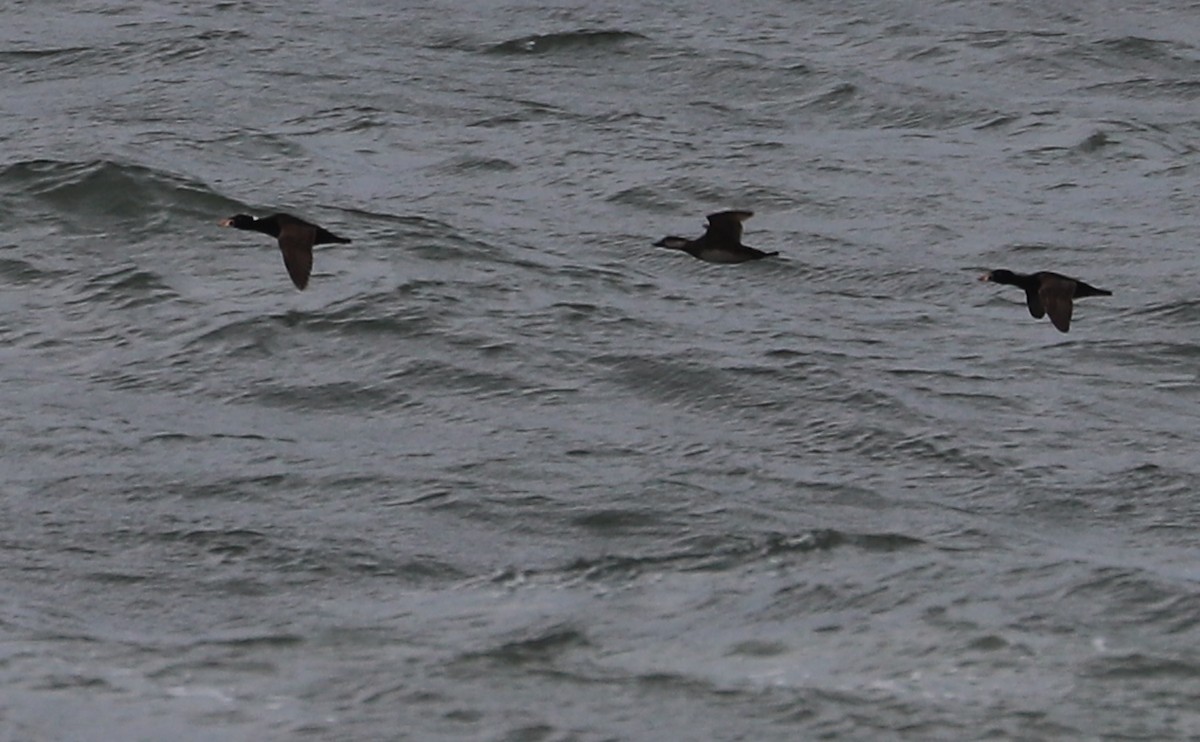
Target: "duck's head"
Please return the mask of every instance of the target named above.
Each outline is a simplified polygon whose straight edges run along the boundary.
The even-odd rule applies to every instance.
[[[655,243],[654,246],[662,247],[670,249],[684,250],[690,241],[685,238],[674,236],[667,236]]]
[[[221,221],[219,225],[223,227],[230,227],[243,230],[252,229],[256,220],[251,216],[244,214],[238,214]]]
[[[999,269],[991,271],[980,276],[978,280],[988,282],[993,282],[1003,284],[1016,285],[1016,276],[1012,271],[1005,269]]]

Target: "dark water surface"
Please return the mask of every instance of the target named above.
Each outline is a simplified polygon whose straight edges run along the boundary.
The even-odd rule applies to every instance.
[[[8,2],[0,28],[0,728],[9,740],[411,740],[1200,739],[1200,399],[1200,206],[1200,13],[1195,3],[649,3],[119,2]],[[318,250],[310,289],[295,291],[269,238],[216,227],[229,214],[283,209],[315,220],[355,242]],[[1018,289],[977,283],[980,272],[1056,269],[1115,292],[1078,303],[1070,335],[1029,317]],[[743,266],[711,266],[650,245],[665,233],[697,235],[709,210],[754,208],[745,242],[783,256]]]

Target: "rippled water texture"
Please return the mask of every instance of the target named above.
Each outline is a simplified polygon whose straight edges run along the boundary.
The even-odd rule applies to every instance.
[[[1197,242],[1200,17],[1189,3],[614,3],[153,2],[77,1],[8,3],[0,31],[0,720],[4,739],[369,740],[1195,739],[1200,735],[1200,628]],[[318,249],[309,290],[296,292],[269,237],[217,227],[229,214],[281,210],[309,218],[355,241]],[[1029,316],[1019,289],[976,282],[985,269],[1059,270],[1115,293],[1078,302],[1069,335]],[[780,258],[719,267],[651,246],[665,234],[699,235],[707,212],[753,208],[744,240]]]

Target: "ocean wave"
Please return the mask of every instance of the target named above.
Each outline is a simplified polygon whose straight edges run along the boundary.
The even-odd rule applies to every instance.
[[[10,200],[19,208],[23,205],[83,232],[105,231],[118,229],[140,231],[161,229],[172,216],[179,215],[209,219],[218,214],[224,214],[237,207],[237,202],[219,195],[206,185],[195,180],[140,165],[109,160],[78,161],[31,160],[12,163],[0,170],[0,199]]]
[[[593,557],[580,557],[557,568],[529,570],[506,570],[490,578],[493,582],[505,584],[515,581],[570,580],[580,578],[592,581],[626,581],[636,575],[670,572],[727,572],[740,570],[760,562],[778,565],[783,561],[816,552],[832,551],[845,548],[866,552],[887,553],[930,546],[924,539],[898,532],[854,532],[828,528],[792,533],[767,532],[743,536],[713,535],[689,539],[681,547],[669,548],[659,552],[634,555],[609,554]],[[644,514],[637,515],[637,527],[649,525]]]
[[[647,38],[638,33],[618,30],[578,30],[574,31],[525,36],[505,41],[489,47],[487,52],[497,54],[539,54],[602,50],[618,47],[631,41]]]

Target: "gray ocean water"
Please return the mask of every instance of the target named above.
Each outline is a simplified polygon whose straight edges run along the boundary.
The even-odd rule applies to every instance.
[[[1195,2],[630,2],[148,2],[10,0],[0,12],[0,728],[3,740],[1200,740],[1200,376],[1200,108],[1200,9]],[[296,292],[269,237],[217,227],[229,214],[284,210],[355,240],[318,250],[309,290]],[[1115,292],[1078,302],[1069,335],[1028,316],[1020,290],[975,281],[985,269],[1058,270]],[[700,235],[707,212],[753,208],[744,241],[780,258],[718,267],[650,245],[665,234]]]

